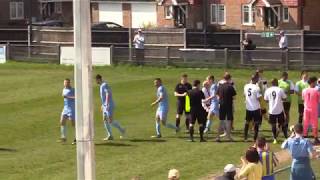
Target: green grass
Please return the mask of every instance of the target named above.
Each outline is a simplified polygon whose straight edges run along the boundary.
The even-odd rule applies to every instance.
[[[217,77],[221,77],[224,69],[186,69],[120,66],[114,67],[100,67],[94,69],[94,74],[98,73],[102,74],[112,87],[116,106],[116,117],[127,129],[129,139],[123,140],[118,139],[119,134],[115,131],[117,139],[111,143],[105,143],[101,139],[105,137],[101,114],[99,110],[100,104],[97,85],[94,85],[94,104],[96,170],[97,179],[124,180],[137,176],[147,180],[161,180],[166,179],[168,169],[173,168],[179,169],[184,180],[192,180],[204,177],[210,173],[220,173],[226,163],[240,164],[239,158],[251,143],[215,143],[211,134],[208,143],[187,143],[185,134],[176,135],[172,131],[162,128],[164,138],[160,141],[152,141],[149,137],[154,134],[154,117],[155,109],[151,108],[150,104],[155,98],[155,89],[152,82],[155,77],[161,77],[170,95],[170,104],[169,121],[173,122],[175,118],[175,99],[173,95],[174,86],[178,81],[181,73],[187,72],[191,80],[196,79],[202,80],[209,74],[213,74]],[[66,145],[56,144],[59,135],[59,121],[63,100],[61,96],[61,91],[63,87],[63,79],[67,77],[73,78],[73,67],[54,65],[15,63],[8,63],[0,66],[0,118],[1,122],[0,131],[0,179],[13,180],[44,179],[48,180],[61,179],[67,180],[76,178],[76,147],[70,145],[73,135],[73,131],[69,125],[68,132],[69,141]],[[231,70],[237,89],[238,94],[236,102],[235,121],[236,130],[235,139],[239,141],[243,139],[242,132],[245,107],[242,95],[242,89],[252,71],[251,70]],[[294,98],[292,109],[292,122],[297,119],[297,113],[296,98]],[[279,76],[279,72],[269,71],[264,73],[268,79]],[[264,122],[262,135],[271,136],[268,125]],[[290,72],[291,80],[298,80],[299,72]],[[279,150],[279,146],[273,146],[274,150]],[[214,122],[214,129],[218,123]]]

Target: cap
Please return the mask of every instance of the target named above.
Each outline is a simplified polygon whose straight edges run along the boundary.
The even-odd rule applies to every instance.
[[[178,170],[176,169],[171,169],[170,171],[169,169],[168,178],[168,179],[172,178],[176,178],[176,179],[180,178],[180,174]]]
[[[236,169],[235,165],[231,164],[227,164],[224,168],[224,172],[227,173],[236,171]]]
[[[142,29],[140,28],[136,31],[141,32],[142,32]]]
[[[281,29],[280,34],[285,34],[285,32],[286,31],[282,30]]]

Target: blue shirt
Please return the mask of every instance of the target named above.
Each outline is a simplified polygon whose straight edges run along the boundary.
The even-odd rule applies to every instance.
[[[71,88],[64,88],[62,94],[63,97],[64,95],[64,107],[67,108],[74,108],[75,106],[75,99],[73,98],[68,98],[65,96],[70,96],[74,97],[75,96],[75,92],[74,88],[70,87]]]
[[[168,98],[167,93],[165,88],[161,85],[162,86],[158,87],[157,92],[157,94],[156,94],[159,99],[162,95],[162,100],[160,101],[158,105],[158,109],[161,111],[167,111],[168,109]]]
[[[112,97],[112,93],[111,89],[106,82],[102,82],[102,84],[100,86],[100,94],[101,102],[103,106],[107,106],[108,105],[109,107],[113,107],[114,105],[113,99]],[[108,98],[109,102],[106,102],[106,96],[108,96]]]
[[[214,94],[215,97],[211,99],[211,104],[216,103],[218,102],[217,93],[218,85],[214,83],[214,84],[211,85],[210,90],[210,96],[213,96]]]
[[[293,159],[293,164],[297,159],[302,158],[309,158],[310,154],[313,150],[313,147],[310,141],[301,137],[296,137],[294,138],[290,138],[284,142],[283,143],[281,147],[284,149],[288,149]]]

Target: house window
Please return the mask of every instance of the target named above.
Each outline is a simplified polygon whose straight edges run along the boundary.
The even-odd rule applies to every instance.
[[[225,17],[226,15],[225,10],[225,6],[221,4],[211,4],[211,24],[221,24],[221,25],[225,24]]]
[[[283,21],[285,22],[289,22],[289,8],[287,7],[283,7]]]
[[[253,25],[255,22],[255,8],[252,6],[247,5],[243,5],[242,10],[242,23],[245,25]]]
[[[10,2],[10,19],[13,20],[19,20],[24,19],[24,2]]]
[[[55,2],[55,4],[54,9],[55,13],[60,14],[62,14],[62,2]]]
[[[172,19],[173,15],[173,6],[165,6],[164,10],[165,12],[165,19]]]

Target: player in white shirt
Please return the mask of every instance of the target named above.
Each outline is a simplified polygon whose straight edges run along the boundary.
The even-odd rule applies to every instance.
[[[206,99],[210,97],[210,84],[206,79],[203,83],[202,93],[203,92],[205,96],[205,100]],[[202,106],[206,111],[208,113],[210,109],[210,103],[211,105],[210,101],[202,101]]]
[[[244,93],[246,101],[245,100],[246,106],[246,121],[244,131],[244,136],[245,134],[244,140],[247,141],[248,135],[249,126],[252,121],[253,121],[254,125],[254,142],[257,139],[259,131],[259,127],[262,121],[261,108],[260,104],[260,100],[262,96],[260,89],[258,85],[256,85],[258,81],[259,80],[257,76],[253,75],[251,78],[251,82],[245,85],[244,88]]]
[[[264,95],[264,99],[269,103],[269,123],[270,123],[272,127],[273,139],[274,139],[273,144],[277,144],[277,124],[281,127],[285,137],[286,138],[288,137],[287,132],[286,126],[284,126],[285,120],[283,101],[287,98],[287,96],[284,91],[284,90],[278,87],[278,79],[274,78],[271,83],[272,85],[271,87],[267,89]]]

